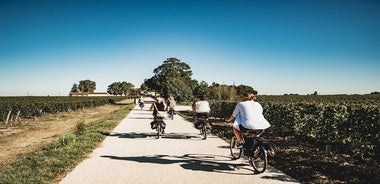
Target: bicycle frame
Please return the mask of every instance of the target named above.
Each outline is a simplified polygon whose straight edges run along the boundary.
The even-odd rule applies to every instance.
[[[208,117],[206,116],[202,116],[198,118],[195,124],[196,125],[197,125],[201,124],[202,128],[198,129],[200,130],[200,134],[202,135],[204,140],[207,139],[208,129]]]
[[[261,173],[265,171],[267,166],[267,151],[264,146],[260,145],[260,140],[257,139],[264,133],[264,129],[257,134],[258,135],[252,136],[252,134],[258,132],[256,131],[248,131],[242,134],[243,136],[244,143],[243,148],[240,148],[240,149],[236,147],[237,143],[237,140],[235,136],[231,137],[230,148],[231,154],[233,158],[234,159],[238,159],[243,156],[246,156],[250,164],[253,168],[256,173]],[[247,133],[251,134],[251,137],[246,137]]]

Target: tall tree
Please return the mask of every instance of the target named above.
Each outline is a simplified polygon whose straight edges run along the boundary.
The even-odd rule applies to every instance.
[[[121,82],[120,86],[122,94],[124,94],[126,96],[130,94],[132,91],[133,93],[134,85],[131,83],[127,82],[123,81],[124,82]]]
[[[79,92],[78,85],[79,84],[74,83],[72,87],[70,92]]]
[[[191,67],[187,64],[183,62],[176,58],[169,58],[164,61],[162,65],[159,66],[153,70],[154,76],[150,78],[145,80],[143,85],[151,89],[156,91],[164,96],[172,95],[178,100],[190,100],[192,97],[192,90],[195,88],[194,83],[191,77],[192,75]]]
[[[107,92],[112,95],[123,95],[127,96],[128,95],[133,91],[134,85],[128,82],[122,81],[124,82],[115,82],[108,86]]]
[[[209,97],[210,91],[209,85],[206,83],[208,82],[202,81],[198,84],[197,85],[194,90],[193,93],[194,96],[202,96]]]
[[[78,87],[80,92],[94,92],[96,88],[96,82],[92,81],[87,79],[88,80],[82,80],[79,82],[79,86]]]

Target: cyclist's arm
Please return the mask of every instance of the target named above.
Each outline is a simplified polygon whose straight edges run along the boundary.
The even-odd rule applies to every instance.
[[[235,119],[236,118],[232,115],[231,114],[230,118],[227,119],[226,122],[229,123],[234,121]]]
[[[192,111],[195,112],[196,106],[196,104],[194,102],[192,105]]]
[[[154,104],[153,102],[150,108],[150,110],[153,110],[154,106]]]

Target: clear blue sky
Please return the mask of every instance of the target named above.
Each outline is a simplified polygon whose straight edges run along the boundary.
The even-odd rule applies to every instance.
[[[380,0],[261,0],[186,0],[181,1],[169,0],[154,1],[138,0],[134,1],[90,0],[73,1],[69,0],[0,0],[0,96],[19,95],[17,96],[36,95],[67,96],[74,83],[88,79],[96,82],[98,91],[106,91],[108,85],[114,82],[125,81],[133,83],[136,87],[140,87],[144,80],[153,76],[153,70],[169,57],[175,57],[190,65],[196,80],[223,84],[250,85],[261,94],[283,94],[287,93],[308,94],[316,91],[322,94],[364,94],[380,90]]]

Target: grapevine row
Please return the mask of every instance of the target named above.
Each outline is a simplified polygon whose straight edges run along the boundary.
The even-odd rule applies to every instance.
[[[9,112],[11,112],[11,116],[15,117],[19,111],[20,113],[20,118],[26,118],[37,117],[43,114],[50,113],[54,113],[68,111],[73,110],[73,111],[84,108],[95,107],[106,104],[111,102],[118,101],[125,99],[127,97],[115,96],[109,97],[0,97],[0,122],[4,122],[7,117]]]
[[[277,136],[282,136],[295,135],[327,144],[338,144],[343,145],[356,156],[366,159],[376,158],[376,154],[380,152],[379,144],[380,140],[380,104],[376,102],[365,101],[353,103],[344,103],[346,102],[334,103],[306,102],[290,102],[284,103],[276,100],[274,101],[262,101],[261,103],[264,109],[264,115],[272,125],[269,130],[272,135]],[[211,102],[212,116],[220,118],[225,118],[230,116],[237,102]]]

